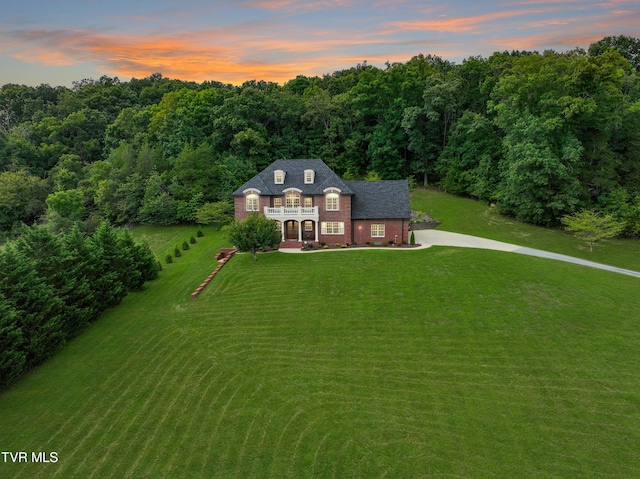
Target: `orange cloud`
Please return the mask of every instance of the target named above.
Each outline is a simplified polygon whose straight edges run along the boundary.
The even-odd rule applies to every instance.
[[[432,20],[423,20],[396,22],[389,23],[389,25],[403,30],[409,30],[432,31],[457,33],[470,32],[477,30],[481,24],[485,24],[504,19],[533,14],[543,13],[545,10],[511,10],[465,17],[449,18],[445,17]]]
[[[14,32],[14,37],[19,39],[13,46],[21,45],[19,51],[13,51],[12,56],[27,62],[58,66],[86,62],[96,63],[113,74],[123,77],[145,77],[157,71],[168,77],[197,81],[214,80],[238,84],[251,79],[261,79],[277,82],[285,82],[300,74],[323,74],[332,65],[340,64],[351,65],[361,62],[366,58],[354,58],[353,53],[335,54],[346,45],[368,45],[380,43],[375,37],[352,35],[340,38],[326,31],[309,33],[305,40],[296,41],[286,38],[250,38],[246,32],[228,29],[209,32],[183,34],[169,37],[113,35],[82,30],[30,30]],[[377,61],[369,56],[368,61]]]
[[[640,12],[623,16],[613,15],[596,15],[568,18],[564,19],[570,27],[543,34],[495,38],[482,41],[485,45],[492,45],[499,49],[534,50],[543,50],[547,48],[554,48],[563,47],[570,49],[581,46],[586,47],[592,43],[601,40],[605,35],[624,34],[628,30],[635,31],[640,21]]]

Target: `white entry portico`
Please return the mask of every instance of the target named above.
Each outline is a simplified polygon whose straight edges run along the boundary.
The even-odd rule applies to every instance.
[[[319,227],[319,214],[317,206],[311,207],[304,207],[299,206],[295,207],[264,207],[264,213],[267,218],[276,220],[281,224],[282,242],[286,239],[287,224],[291,230],[292,226],[293,221],[297,229],[298,241],[303,242],[303,225],[309,221],[314,223],[314,241],[318,243]]]

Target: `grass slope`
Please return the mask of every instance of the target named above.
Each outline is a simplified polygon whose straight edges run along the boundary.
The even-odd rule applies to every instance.
[[[214,267],[213,256],[224,241],[220,235],[205,229],[205,237],[161,273],[161,277],[108,312],[52,360],[0,395],[0,448],[4,451],[57,451],[57,464],[0,464],[0,477],[116,478],[381,477],[640,477],[640,329],[636,325],[640,302],[637,279],[593,269],[501,252],[447,248],[407,251],[335,251],[303,255],[263,254],[255,264],[249,254],[234,257],[194,302],[188,295]],[[194,232],[184,228],[148,228],[138,230],[162,257]]]
[[[434,189],[417,189],[412,192],[412,209],[422,211],[433,217],[442,223],[438,229],[483,237],[514,244],[568,255],[633,270],[640,271],[640,242],[632,240],[608,240],[598,243],[590,254],[588,243],[573,237],[562,230],[554,228],[543,228],[520,222],[499,214],[496,209],[489,206],[484,202],[463,198]]]

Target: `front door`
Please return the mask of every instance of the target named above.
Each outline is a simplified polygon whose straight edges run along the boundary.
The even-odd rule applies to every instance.
[[[285,238],[288,240],[293,240],[297,241],[298,239],[298,231],[299,223],[296,221],[287,221],[285,224]]]

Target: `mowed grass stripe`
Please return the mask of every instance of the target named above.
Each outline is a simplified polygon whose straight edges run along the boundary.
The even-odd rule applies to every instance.
[[[61,376],[63,389],[68,388],[73,394],[49,397],[45,402],[37,404],[41,417],[49,417],[48,411],[63,404],[68,410],[68,416],[60,425],[49,420],[41,422],[43,431],[52,431],[41,449],[58,451],[70,458],[74,455],[94,433],[103,434],[111,428],[110,415],[114,410],[117,414],[127,410],[131,401],[127,401],[129,391],[139,386],[138,377],[144,377],[148,374],[137,363],[143,350],[146,354],[152,353],[164,342],[159,339],[166,332],[162,331],[148,338],[143,336],[143,343],[125,341],[111,342],[100,337],[104,323],[92,325],[86,333],[111,353],[107,356],[97,358],[90,354],[82,364],[62,360],[65,373]],[[95,405],[100,404],[107,391],[119,391],[119,396],[103,410],[96,410]],[[105,382],[96,388],[86,386],[92,377],[106,377]],[[66,469],[62,464],[53,474],[58,477],[64,477]],[[72,342],[67,348],[72,357],[76,357],[76,343]],[[45,365],[44,369],[57,366],[57,357]],[[28,477],[31,473],[23,468],[16,477]],[[80,378],[81,382],[74,384],[69,381],[69,378]],[[92,460],[93,455],[83,455],[84,459]],[[71,376],[66,372],[75,367]],[[162,358],[166,356],[166,351],[159,354]],[[114,358],[125,361],[120,364]],[[112,371],[110,365],[115,365],[116,369]]]
[[[191,395],[193,400],[182,405],[184,418],[182,424],[181,433],[166,436],[169,443],[162,451],[171,451],[167,461],[160,461],[161,456],[157,456],[153,465],[162,470],[163,475],[170,474],[174,468],[173,464],[181,463],[183,460],[180,456],[182,452],[181,448],[183,444],[187,444],[195,436],[196,426],[201,422],[200,413],[203,409],[202,403],[209,395],[211,388],[219,388],[219,380],[224,372],[219,370],[218,365],[215,364],[210,366],[206,372],[191,388]],[[161,462],[166,462],[163,469]]]
[[[119,457],[117,462],[113,460],[107,461],[112,465],[121,464],[120,468],[114,468],[111,477],[116,477],[120,476],[131,477],[131,468],[142,458],[147,454],[148,440],[159,441],[163,437],[157,433],[159,427],[163,427],[167,415],[176,413],[173,408],[183,388],[185,371],[191,368],[191,364],[187,361],[182,360],[173,362],[177,367],[171,367],[166,368],[160,365],[157,371],[150,371],[150,375],[155,379],[148,384],[143,385],[141,391],[144,402],[134,411],[129,416],[123,415],[115,419],[119,430],[117,435],[128,438],[124,441],[112,442],[109,446],[109,451],[111,458]],[[160,387],[154,387],[152,383],[157,383]],[[170,430],[171,426],[166,426],[166,430]]]
[[[115,384],[109,384],[109,387],[123,392],[124,397],[127,391],[134,387],[136,383],[131,381],[129,374],[134,373],[140,375],[145,374],[140,369],[137,362],[142,351],[147,350],[147,354],[154,351],[159,345],[164,343],[160,339],[163,332],[145,338],[144,344],[133,343],[121,353],[120,357],[125,359],[115,371],[108,372],[109,369],[97,364],[96,370],[92,370],[92,374],[103,374],[107,373],[109,376],[108,383],[115,382]],[[77,427],[78,419],[84,417],[98,398],[105,392],[101,389],[92,389],[89,394],[69,418],[62,427],[57,430],[50,438],[49,444],[54,444],[59,436],[67,437],[72,442],[76,440],[69,429]],[[114,344],[103,344],[103,348],[113,348]],[[112,406],[116,407],[117,403]]]
[[[189,362],[183,357],[183,367],[177,370],[170,376],[168,381],[160,381],[164,390],[164,394],[157,394],[157,388],[154,393],[153,403],[163,407],[146,407],[141,410],[141,415],[150,409],[157,414],[147,414],[143,421],[136,420],[139,426],[138,431],[133,437],[132,444],[135,444],[137,450],[135,455],[130,462],[130,466],[125,473],[125,477],[132,477],[139,469],[140,463],[154,463],[158,458],[157,450],[170,450],[172,440],[167,441],[162,432],[169,430],[175,430],[180,418],[183,417],[176,406],[179,400],[185,401],[188,389],[184,387],[191,378],[193,373],[185,376],[184,372],[189,369],[193,369]],[[180,403],[180,408],[184,407],[184,403]]]
[[[110,477],[108,470],[130,454],[133,446],[137,449],[138,445],[129,434],[131,429],[138,425],[140,417],[152,402],[156,393],[160,387],[165,387],[173,367],[184,367],[184,363],[170,360],[170,353],[175,350],[170,343],[166,343],[165,347],[161,348],[151,356],[153,360],[121,373],[125,377],[126,389],[122,390],[110,407],[97,416],[90,416],[78,422],[76,434],[69,435],[69,440],[62,444],[70,463],[79,452],[83,451],[77,467],[81,471],[86,470],[87,476],[95,467],[95,456],[101,457],[100,461],[104,466],[104,477]],[[60,473],[62,478],[66,471],[61,467]],[[186,339],[179,344],[173,346],[185,345]],[[106,383],[105,388],[111,388],[110,384]],[[90,425],[86,424],[86,419],[90,420]],[[88,449],[92,454],[85,454]],[[155,372],[160,370],[161,374]]]
[[[12,413],[0,426],[0,438],[7,430],[22,431],[23,437],[8,444],[19,446],[30,436],[32,448],[47,441],[47,434],[24,419],[31,413],[20,404],[36,401],[54,392],[61,399],[52,403],[50,432],[74,418],[46,447],[57,448],[64,439],[84,441],[76,453],[47,468],[8,466],[6,473],[21,471],[22,477],[89,477],[412,477],[439,476],[474,477],[632,477],[640,474],[636,452],[640,444],[639,332],[632,311],[638,311],[637,280],[577,267],[501,253],[439,248],[410,252],[362,251],[307,255],[265,254],[255,263],[244,254],[233,258],[195,301],[189,301],[190,288],[204,279],[189,271],[209,273],[211,257],[223,240],[210,236],[162,271],[162,277],[109,313],[60,355],[61,363],[75,374],[61,383],[47,380],[56,370],[55,361],[0,396],[0,412],[10,406]],[[86,351],[104,356],[108,368],[80,361],[84,340]],[[114,404],[117,408],[93,430],[93,420]],[[65,400],[82,406],[77,412],[65,410]],[[135,351],[137,359],[121,355],[121,351]]]

